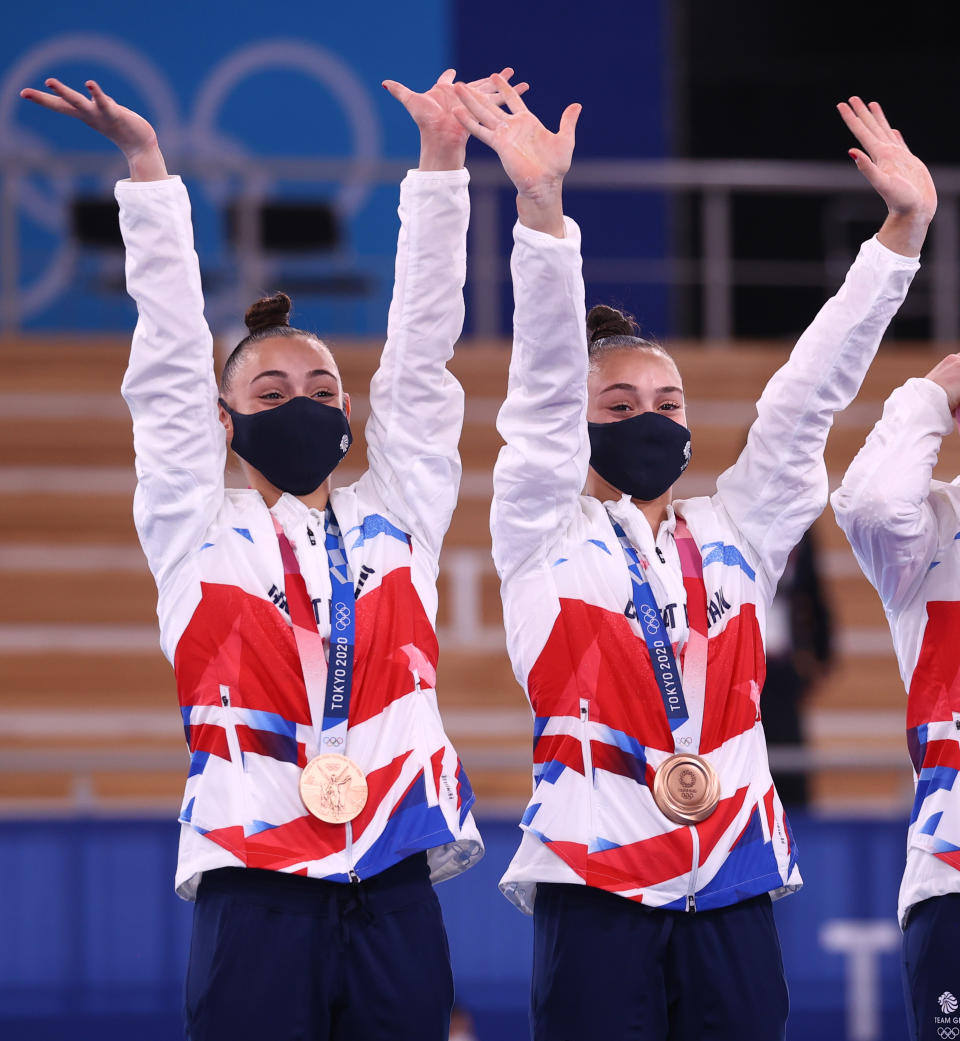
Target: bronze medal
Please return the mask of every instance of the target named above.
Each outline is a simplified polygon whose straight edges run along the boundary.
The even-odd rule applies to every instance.
[[[720,800],[720,786],[718,776],[712,765],[700,756],[690,753],[670,755],[658,768],[654,777],[653,796],[658,807],[667,818],[678,824],[694,824],[704,820],[712,814]]]
[[[358,766],[346,756],[335,753],[326,753],[314,757],[307,763],[302,772],[299,783],[300,796],[307,810],[314,816],[327,823],[340,824],[352,821],[361,811],[367,802],[368,788],[366,778]]]

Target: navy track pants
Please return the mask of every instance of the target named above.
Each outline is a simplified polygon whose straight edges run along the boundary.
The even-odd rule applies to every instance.
[[[960,1037],[960,893],[950,893],[925,900],[911,908],[903,935],[902,962],[908,1024],[911,1041],[949,1041]]]
[[[452,972],[439,903],[430,884],[426,854],[417,854],[363,883],[343,884],[258,869],[226,868],[204,873],[196,902],[186,989],[187,1041],[421,1041],[446,1041],[453,996]]]
[[[789,1005],[779,942],[769,896],[765,895],[720,909],[693,913],[653,909],[590,886],[540,883],[534,906],[534,956],[531,1016],[533,1041],[783,1041]]]

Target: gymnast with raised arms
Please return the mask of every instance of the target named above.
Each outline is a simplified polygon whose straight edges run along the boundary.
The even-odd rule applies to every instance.
[[[446,367],[461,331],[469,207],[465,149],[468,134],[454,116],[453,69],[423,94],[385,80],[420,129],[420,165],[401,182],[395,287],[379,369],[372,380],[366,436],[369,468],[353,485],[333,487],[334,472],[351,446],[350,403],[331,350],[316,334],[289,325],[290,299],[280,292],[258,301],[247,311],[248,334],[230,355],[217,386],[185,185],[167,171],[153,127],[89,80],[87,96],[54,79],[21,95],[51,111],[79,119],[114,142],[129,161],[130,178],[116,184],[126,256],[127,284],[140,312],[122,392],[132,414],[136,462],[135,522],[158,592],[162,650],[174,667],[191,762],[182,807],[177,893],[196,902],[186,993],[187,1035],[192,1039],[445,1041],[454,993],[440,907],[430,885],[470,868],[484,852],[471,812],[473,790],[441,723],[436,698],[438,557],[459,490],[463,391]],[[249,488],[225,488],[227,448],[238,456]],[[471,86],[498,104],[500,91],[486,78]]]

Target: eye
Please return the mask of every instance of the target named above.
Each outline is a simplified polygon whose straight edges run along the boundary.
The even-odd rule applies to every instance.
[[[334,393],[329,388],[320,388],[313,393],[313,397],[322,399],[335,397]]]
[[[625,412],[632,411],[632,405],[626,402],[623,402],[609,406],[611,411],[620,412]]]
[[[659,407],[660,410],[664,410],[668,411],[677,410],[683,407],[677,402],[670,401],[668,402],[663,402]]]
[[[259,395],[260,400],[275,402],[281,400],[283,396],[279,391],[273,390],[275,391],[269,391]]]

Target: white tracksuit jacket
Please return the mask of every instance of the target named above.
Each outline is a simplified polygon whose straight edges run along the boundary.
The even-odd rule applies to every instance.
[[[836,515],[868,580],[878,590],[890,627],[903,684],[907,692],[907,741],[917,789],[908,832],[906,865],[898,900],[901,925],[914,903],[960,889],[960,644],[960,478],[948,484],[931,479],[943,438],[955,429],[944,389],[929,379],[913,378],[891,394],[878,421],[831,500]]]
[[[366,772],[370,794],[363,812],[349,825],[327,825],[308,814],[297,793],[301,767],[319,751],[321,705],[310,704],[283,596],[284,572],[272,518],[278,520],[294,549],[324,637],[329,633],[330,578],[324,545],[322,515],[286,493],[270,511],[257,491],[224,488],[225,432],[218,420],[211,337],[206,324],[186,190],[178,177],[156,182],[120,181],[116,190],[127,253],[127,284],[140,312],[122,392],[132,414],[138,483],[134,503],[135,525],[158,587],[161,650],[174,665],[190,760],[182,809],[177,892],[192,899],[204,869],[245,865],[346,882],[351,872],[367,878],[419,850],[428,850],[434,882],[474,864],[483,848],[469,809],[474,800],[468,779],[441,726],[435,691],[438,557],[457,497],[461,469],[457,448],[463,417],[463,390],[445,367],[462,328],[469,176],[464,171],[408,174],[402,185],[395,288],[381,363],[371,385],[367,439],[369,468],[356,483],[331,492],[358,593],[353,693],[346,753]]]
[[[500,885],[506,895],[529,913],[538,881],[590,884],[655,907],[703,910],[725,906],[765,892],[781,895],[800,887],[795,848],[770,776],[758,704],[763,681],[765,616],[789,552],[826,504],[828,488],[822,450],[835,412],[851,402],[918,265],[871,240],[864,244],[839,293],[826,303],[757,402],[758,415],[739,460],[719,478],[715,495],[676,501],[656,536],[628,496],[607,505],[648,565],[647,574],[679,659],[687,640],[686,595],[673,533],[676,513],[684,518],[701,551],[709,615],[707,684],[703,704],[687,706],[703,720],[698,752],[715,766],[721,782],[721,804],[698,826],[677,826],[660,813],[650,793],[655,770],[675,749],[644,641],[629,606],[633,591],[623,555],[602,502],[582,494],[590,455],[586,418],[587,356],[578,228],[569,219],[564,240],[516,226],[512,267],[515,291],[514,347],[508,393],[497,424],[506,444],[496,465],[492,526],[494,557],[501,580],[509,651],[516,675],[534,709],[534,792],[522,822],[523,840]]]

